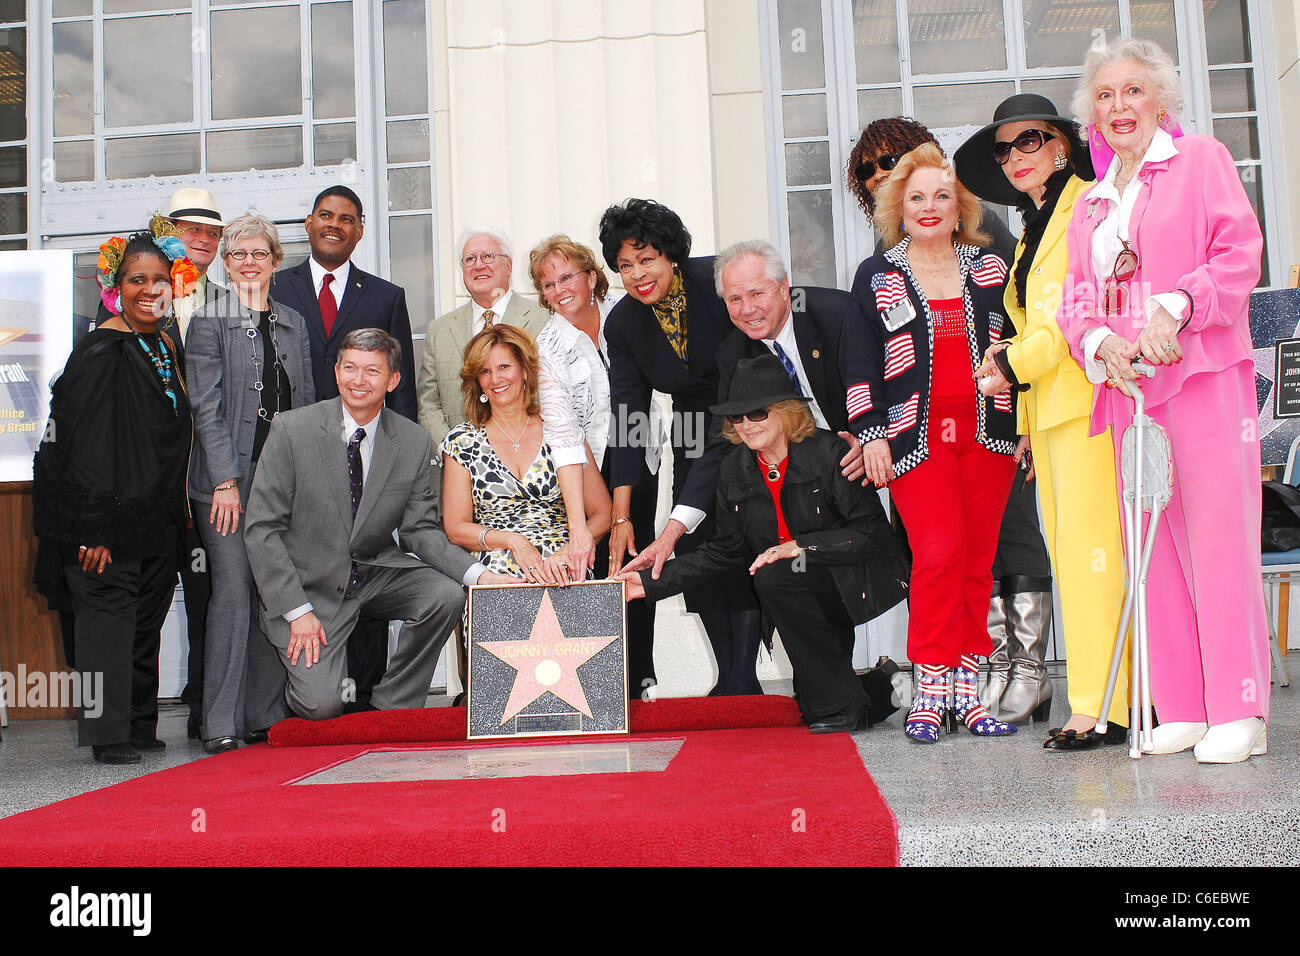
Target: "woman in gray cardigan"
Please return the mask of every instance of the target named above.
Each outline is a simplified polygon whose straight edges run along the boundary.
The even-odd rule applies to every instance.
[[[212,596],[208,609],[202,733],[208,753],[235,749],[241,736],[249,743],[265,740],[268,727],[284,715],[284,672],[258,621],[256,590],[244,546],[241,516],[258,458],[274,414],[315,401],[306,322],[299,313],[269,298],[270,279],[284,256],[274,223],[251,212],[235,219],[224,228],[221,253],[231,290],[203,307],[192,317],[186,351],[187,382],[194,411],[195,439],[189,477],[189,497],[209,505],[209,511],[195,513],[211,574]]]

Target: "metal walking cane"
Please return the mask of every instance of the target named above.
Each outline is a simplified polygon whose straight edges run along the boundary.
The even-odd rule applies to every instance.
[[[1137,381],[1127,382],[1135,407],[1133,420],[1122,436],[1120,462],[1124,485],[1121,497],[1125,523],[1127,574],[1125,597],[1118,624],[1113,654],[1096,732],[1104,734],[1124,652],[1131,635],[1129,757],[1138,759],[1152,748],[1152,711],[1146,592],[1147,580],[1160,518],[1172,495],[1172,463],[1167,433],[1145,413],[1143,392]],[[1155,374],[1153,366],[1134,361],[1133,368],[1148,379]],[[1142,530],[1142,514],[1151,514],[1144,537]]]

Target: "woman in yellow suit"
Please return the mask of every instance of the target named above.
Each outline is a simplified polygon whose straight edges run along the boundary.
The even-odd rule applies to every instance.
[[[971,137],[954,155],[958,178],[982,199],[1019,206],[1026,224],[1003,301],[1017,334],[991,346],[976,374],[986,395],[1012,389],[1022,390],[1017,412],[1022,467],[1035,469],[1043,529],[1060,593],[1066,646],[1070,718],[1064,727],[1053,729],[1044,745],[1048,750],[1081,750],[1124,741],[1127,728],[1126,679],[1119,680],[1105,736],[1095,732],[1124,591],[1125,573],[1112,439],[1109,432],[1088,437],[1093,388],[1074,359],[1056,321],[1067,270],[1066,232],[1076,200],[1089,188],[1094,177],[1090,154],[1081,143],[1077,124],[1060,116],[1049,99],[1035,94],[1016,94],[997,106],[992,123]],[[1019,682],[1029,693],[1043,694],[1033,682]],[[1017,687],[1015,662],[1006,694]],[[1045,706],[1046,700],[1032,699],[1020,705]],[[1025,656],[1012,653],[1013,663]]]

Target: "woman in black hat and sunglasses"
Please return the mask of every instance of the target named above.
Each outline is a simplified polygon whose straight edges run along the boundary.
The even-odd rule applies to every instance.
[[[954,156],[960,182],[982,199],[1019,206],[1025,225],[1003,301],[1017,334],[991,345],[977,373],[984,394],[1025,389],[1017,405],[1021,452],[1032,448],[1043,527],[1059,589],[1067,653],[1071,717],[1062,727],[1052,730],[1044,747],[1062,752],[1124,741],[1127,722],[1126,681],[1121,678],[1108,716],[1111,729],[1104,737],[1094,733],[1125,585],[1111,429],[1088,436],[1093,391],[1063,336],[1056,320],[1067,269],[1066,231],[1078,199],[1091,187],[1094,174],[1089,150],[1082,146],[1077,124],[1059,115],[1051,100],[1035,94],[1017,94],[998,105],[991,123],[969,138]],[[1017,646],[1012,651],[1012,672],[1002,699],[1002,709],[1037,705],[1038,663]]]
[[[666,563],[657,581],[646,571],[619,574],[628,584],[628,597],[658,600],[730,568],[748,567],[766,619],[778,629],[792,664],[801,712],[813,733],[855,730],[882,719],[894,710],[886,677],[870,699],[852,665],[855,624],[871,620],[904,598],[907,573],[879,499],[843,477],[840,463],[848,448],[842,439],[816,427],[805,399],[795,396],[786,373],[774,356],[764,355],[738,362],[729,400],[709,410],[724,418],[723,434],[739,447],[723,462],[717,484],[716,532],[708,544]]]

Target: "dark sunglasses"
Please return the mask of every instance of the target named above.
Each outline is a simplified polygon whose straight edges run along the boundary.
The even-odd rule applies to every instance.
[[[1106,278],[1103,299],[1103,307],[1106,315],[1116,314],[1123,309],[1126,298],[1126,286],[1122,285],[1133,278],[1139,266],[1139,258],[1136,252],[1130,248],[1127,240],[1121,240],[1123,247],[1118,254],[1111,272]]]
[[[1028,129],[1021,133],[1011,141],[995,141],[992,150],[992,154],[997,164],[1004,165],[1008,162],[1013,147],[1024,154],[1036,152],[1051,138],[1050,134],[1040,129]]]
[[[861,160],[857,168],[857,177],[864,182],[872,178],[875,174],[877,167],[885,172],[892,171],[900,160],[901,154],[890,154],[881,155],[874,162],[869,160]]]
[[[755,423],[763,422],[768,418],[769,412],[767,408],[763,408],[741,414],[732,415],[728,415],[727,419],[734,425],[740,424],[745,419]]]

